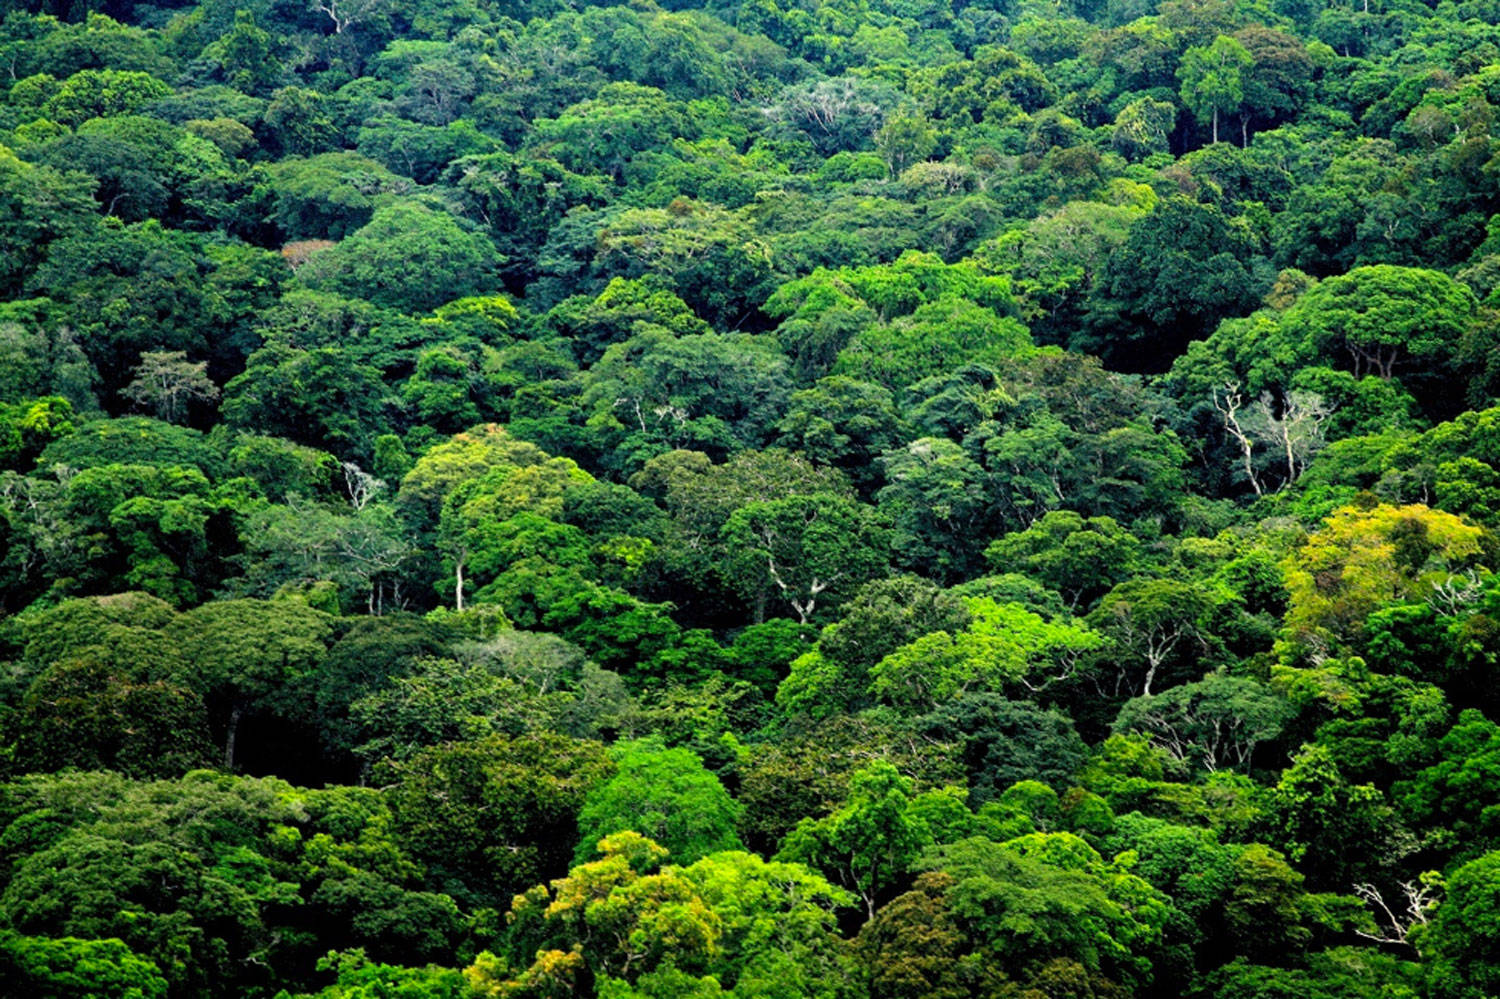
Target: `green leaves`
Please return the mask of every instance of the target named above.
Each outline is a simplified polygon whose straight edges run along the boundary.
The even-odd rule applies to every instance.
[[[1414,389],[1430,376],[1426,373],[1450,360],[1468,329],[1476,320],[1476,303],[1470,290],[1437,271],[1420,268],[1379,265],[1357,268],[1312,286],[1282,319],[1297,336],[1308,338],[1324,356],[1351,366],[1356,377],[1372,373],[1386,380],[1399,373],[1414,380]]]
[[[1049,621],[1016,603],[1000,604],[984,597],[967,601],[971,617],[966,629],[951,635],[945,631],[934,631],[892,652],[870,669],[871,689],[879,698],[910,712],[923,712],[970,692],[1000,692],[1005,689],[1039,689],[1072,674],[1085,654],[1104,646],[1105,640],[1080,623],[1067,620]]]
[[[912,782],[883,760],[851,776],[849,798],[843,807],[823,819],[804,818],[784,839],[778,858],[801,861],[824,871],[828,876],[858,894],[866,908],[867,916],[873,916],[879,900],[908,872],[923,849],[933,843],[933,832],[912,804]]]
[[[469,906],[501,906],[532,884],[563,873],[578,841],[579,811],[616,769],[599,745],[548,733],[509,739],[500,736],[427,748],[391,768],[397,782],[389,793],[395,839],[415,859],[427,865],[427,884]]]
[[[303,279],[312,286],[364,297],[372,302],[412,314],[428,311],[452,300],[491,291],[492,273],[499,256],[489,238],[463,226],[452,216],[415,201],[399,201],[377,208],[363,227],[332,248],[314,255],[305,266]]]
[[[1248,769],[1257,745],[1275,739],[1296,711],[1291,703],[1257,681],[1214,671],[1199,682],[1173,686],[1157,694],[1135,698],[1124,705],[1113,726],[1116,732],[1136,731],[1150,736],[1154,742],[1185,763],[1211,771],[1230,766]]]
[[[1244,98],[1244,73],[1252,64],[1253,60],[1248,50],[1234,37],[1219,35],[1209,46],[1191,47],[1184,52],[1176,74],[1181,83],[1181,96],[1200,120],[1207,118],[1212,121],[1212,142],[1219,142],[1218,126],[1220,114],[1234,111]]]
[[[728,554],[721,571],[752,606],[763,607],[766,601],[789,604],[804,625],[820,607],[834,606],[866,581],[882,574],[889,565],[889,532],[874,509],[831,494],[823,493],[748,504],[733,512],[722,531]]]
[[[1042,972],[1051,960],[1075,961],[1087,976],[1101,976],[1137,988],[1151,981],[1151,954],[1158,945],[1169,910],[1166,900],[1145,881],[1103,861],[1088,843],[1069,833],[1039,833],[998,844],[984,839],[969,839],[931,851],[923,864],[954,879],[947,893],[949,910],[965,931],[975,950],[991,954],[1002,974],[1023,981]]]
[[[578,816],[579,842],[574,862],[581,863],[595,856],[599,840],[625,830],[641,833],[668,851],[679,862],[690,863],[716,851],[741,848],[735,829],[742,811],[698,757],[686,749],[668,749],[648,743],[632,743],[618,748],[614,754],[617,772],[608,782],[591,791]]]
[[[32,937],[6,931],[0,934],[0,976],[14,988],[55,999],[93,999],[98,996],[113,999],[165,999],[168,985],[154,962],[140,957],[118,939],[86,940],[73,937],[62,938]]]
[[[602,996],[634,996],[633,984],[654,995],[721,996],[720,986],[749,995],[783,987],[798,995],[832,997],[841,978],[830,936],[834,923],[832,908],[849,902],[849,896],[799,864],[771,862],[737,851],[716,852],[688,866],[670,865],[658,868],[667,853],[650,840],[628,831],[602,840],[602,859],[575,866],[568,876],[517,897],[510,913],[517,950],[532,964],[511,981],[505,963],[482,954],[469,979],[506,993],[548,985],[567,987],[582,965],[600,978]]]

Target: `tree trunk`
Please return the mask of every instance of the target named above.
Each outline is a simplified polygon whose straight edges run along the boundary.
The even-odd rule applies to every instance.
[[[223,764],[227,771],[233,772],[238,726],[243,714],[243,705],[236,702],[231,711],[228,722],[226,736]]]
[[[1212,143],[1217,144],[1219,140],[1218,124],[1219,120],[1219,110],[1216,105],[1213,110],[1212,119]]]

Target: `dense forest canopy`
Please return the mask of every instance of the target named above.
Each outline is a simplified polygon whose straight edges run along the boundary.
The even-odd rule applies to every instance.
[[[562,999],[1488,999],[1500,994],[1500,104],[1500,6],[1485,0],[649,0],[243,0],[0,0],[0,983],[36,999]]]

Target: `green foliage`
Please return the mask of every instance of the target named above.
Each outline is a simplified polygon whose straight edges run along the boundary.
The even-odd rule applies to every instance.
[[[117,939],[87,940],[72,937],[59,939],[21,936],[7,931],[0,939],[0,965],[6,981],[35,995],[68,999],[95,997],[111,999],[163,999],[167,994],[167,983],[153,963],[138,956]]]
[[[342,952],[332,952],[318,961],[318,970],[337,973],[337,981],[315,993],[305,993],[305,999],[378,999],[385,996],[394,999],[466,999],[471,994],[461,972],[456,969],[439,967],[411,968],[378,963],[370,960],[362,949]]]
[[[1500,408],[1500,249],[1500,34],[1487,4],[893,0],[638,4],[217,0],[8,0],[0,12],[0,993],[188,999],[364,996],[1119,999],[1130,996],[1478,999],[1497,993],[1488,928],[1500,709]]]
[[[1199,119],[1210,118],[1212,125],[1212,142],[1219,142],[1218,127],[1220,114],[1234,111],[1244,98],[1244,73],[1252,64],[1253,58],[1243,44],[1233,37],[1220,35],[1210,45],[1190,47],[1184,52],[1177,71],[1178,78],[1181,82],[1181,97]]]
[[[1346,779],[1326,747],[1314,745],[1305,747],[1274,788],[1274,800],[1289,857],[1302,862],[1314,883],[1334,888],[1366,879],[1381,857],[1397,847],[1398,830],[1394,827],[1392,811],[1379,791],[1368,785],[1354,785]]]
[[[1295,335],[1308,341],[1326,358],[1351,366],[1356,377],[1371,373],[1388,380],[1399,372],[1416,388],[1429,382],[1444,358],[1451,357],[1476,315],[1471,291],[1441,273],[1426,269],[1379,265],[1359,268],[1319,283],[1305,293],[1283,318]]]
[[[1023,981],[1044,975],[1052,961],[1076,962],[1085,977],[1099,983],[1118,982],[1128,988],[1146,985],[1152,973],[1149,955],[1159,944],[1170,909],[1165,897],[1140,878],[1107,864],[1086,842],[1068,833],[1038,833],[1001,843],[971,838],[930,852],[923,866],[949,875],[954,881],[947,893],[949,910],[966,930],[973,947],[991,955],[1000,974]]]
[[[1363,508],[1351,506],[1335,510],[1325,523],[1284,565],[1289,596],[1286,647],[1289,660],[1301,655],[1311,646],[1334,647],[1361,639],[1366,618],[1382,604],[1427,593],[1482,560],[1485,531],[1452,515],[1417,504],[1397,507],[1381,504]]]
[[[1074,607],[1092,602],[1113,584],[1125,580],[1138,570],[1139,541],[1110,517],[1087,518],[1069,511],[1052,511],[1024,531],[994,541],[985,551],[986,558],[997,572],[1015,571],[1031,577],[1063,593]]]
[[[786,836],[778,857],[809,863],[859,895],[871,917],[878,901],[909,870],[922,850],[933,843],[933,832],[912,806],[912,783],[888,763],[882,762],[851,775],[848,800],[844,807],[821,820],[804,819]]]
[[[667,854],[650,840],[629,831],[601,840],[602,859],[574,867],[568,876],[517,897],[509,917],[528,944],[537,944],[531,968],[516,977],[516,985],[567,973],[569,980],[582,964],[601,980],[601,994],[631,996],[630,983],[654,993],[664,985],[674,994],[720,994],[720,983],[747,995],[785,987],[800,995],[832,996],[840,975],[828,935],[833,923],[832,909],[848,901],[848,896],[799,864],[768,862],[738,851],[716,852],[686,867],[671,865],[655,870]],[[470,982],[507,988],[493,971],[506,972],[504,963],[482,958],[469,973]]]
[[[412,314],[431,310],[444,303],[490,290],[491,272],[499,257],[487,236],[466,230],[454,217],[414,201],[400,201],[375,209],[368,222],[333,247],[311,256],[301,277],[312,286],[363,297],[372,302]]]
[[[889,564],[887,531],[873,509],[827,493],[745,505],[731,514],[722,531],[729,556],[721,571],[757,610],[769,600],[788,603],[805,625],[821,605],[835,605],[865,582],[882,574]]]
[[[1027,700],[1011,700],[994,693],[972,692],[939,706],[918,720],[918,730],[926,737],[941,743],[956,743],[960,748],[970,791],[970,799],[976,808],[997,797],[1001,791],[1022,780],[1042,781],[1058,789],[1069,784],[1085,760],[1086,747],[1067,715],[1055,709],[1045,709]]]
[[[579,842],[574,861],[580,864],[596,856],[598,844],[614,834],[628,830],[645,836],[685,864],[718,851],[741,848],[735,829],[741,811],[716,778],[704,768],[701,760],[689,750],[641,742],[618,746],[613,754],[616,774],[588,794],[578,817]]]
[[[1145,734],[1179,760],[1212,772],[1225,766],[1250,767],[1257,744],[1274,740],[1295,712],[1291,704],[1254,680],[1214,672],[1197,682],[1174,686],[1158,694],[1138,697],[1124,704],[1113,726],[1116,732],[1136,731]]]
[[[880,699],[909,711],[928,710],[972,692],[998,693],[1005,689],[1039,689],[1058,677],[1068,676],[1079,657],[1102,646],[1104,641],[1081,624],[1068,621],[1049,621],[1015,603],[1001,605],[987,598],[969,599],[969,625],[956,635],[937,630],[890,653],[870,669],[871,689]]]
[[[1496,948],[1497,940],[1493,891],[1496,864],[1500,859],[1495,853],[1488,853],[1456,869],[1446,883],[1447,897],[1438,908],[1429,937],[1434,956],[1429,973],[1429,987],[1432,995],[1462,999],[1483,995],[1495,988]]]
[[[577,842],[579,811],[615,769],[600,747],[549,733],[513,739],[495,736],[476,742],[447,744],[423,750],[392,768],[397,781],[388,792],[395,838],[416,859],[426,863],[428,884],[468,904],[503,905],[512,895],[552,874],[562,874]]]

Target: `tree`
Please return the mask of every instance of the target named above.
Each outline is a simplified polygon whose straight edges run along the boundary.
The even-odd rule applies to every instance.
[[[517,897],[511,911],[510,958],[521,968],[507,992],[536,989],[536,995],[567,995],[580,973],[592,974],[601,994],[632,999],[643,995],[712,996],[755,994],[787,988],[804,995],[830,995],[842,979],[832,946],[833,909],[850,901],[848,895],[798,863],[769,862],[739,851],[717,852],[688,866],[660,865],[667,852],[648,839],[627,831],[601,841],[601,859],[575,866],[566,877]],[[482,954],[468,980],[482,988],[505,988],[511,975],[506,961]]]
[[[1212,125],[1212,142],[1219,142],[1218,127],[1220,114],[1234,111],[1244,98],[1244,73],[1253,63],[1253,57],[1240,41],[1231,36],[1219,35],[1210,45],[1190,47],[1184,53],[1176,74],[1181,84],[1181,97],[1199,120],[1210,117]]]
[[[740,842],[735,831],[741,810],[713,774],[707,771],[699,758],[687,749],[668,749],[645,741],[620,745],[613,753],[616,774],[589,793],[578,816],[579,841],[574,863],[583,863],[596,856],[600,841],[627,829],[657,841],[685,864],[720,850],[740,849]]]
[[[842,714],[816,721],[800,718],[779,743],[751,744],[736,769],[740,782],[736,799],[746,808],[741,830],[748,843],[761,852],[770,854],[802,818],[823,816],[838,810],[848,799],[851,776],[880,758],[890,762],[924,789],[954,787],[963,780],[963,770],[952,757],[949,743],[913,738],[909,729],[890,717],[868,712],[857,715]]]
[[[912,781],[902,776],[890,763],[881,760],[852,775],[846,805],[823,819],[804,818],[785,838],[777,859],[801,861],[821,870],[838,883],[856,893],[865,905],[867,919],[873,917],[879,901],[906,875],[924,848],[933,844],[933,832],[912,807]]]
[[[1249,127],[1252,120],[1258,120],[1268,125],[1287,119],[1301,110],[1311,95],[1314,63],[1305,44],[1293,34],[1260,25],[1248,25],[1235,32],[1233,37],[1243,45],[1252,60],[1242,73],[1243,95],[1241,106],[1242,146],[1249,146]]]
[[[660,327],[678,336],[705,334],[713,331],[678,295],[662,287],[660,282],[651,278],[631,279],[616,277],[596,296],[573,295],[552,308],[545,317],[547,327],[568,340],[575,355],[586,365],[595,364],[610,345],[624,341],[650,327]]]
[[[1221,843],[1218,833],[1212,829],[1181,825],[1162,819],[1150,818],[1138,812],[1116,817],[1114,828],[1100,848],[1114,854],[1129,850],[1139,859],[1131,871],[1171,899],[1173,909],[1165,932],[1177,946],[1191,947],[1188,974],[1194,965],[1205,968],[1214,966],[1221,952],[1234,953],[1242,949],[1240,941],[1231,937],[1223,915],[1236,889],[1237,847]]]
[[[1110,588],[1140,571],[1141,542],[1110,517],[1085,518],[1071,510],[1050,511],[1024,531],[1009,534],[991,543],[985,550],[985,558],[994,570],[1019,572],[1061,592],[1073,608],[1087,605]]]
[[[1435,844],[1466,859],[1500,843],[1500,816],[1482,791],[1500,764],[1500,727],[1472,709],[1462,712],[1451,729],[1438,741],[1432,764],[1392,787],[1392,797],[1405,817],[1419,828],[1427,829]]]
[[[615,770],[601,746],[548,733],[509,738],[501,736],[431,747],[390,768],[396,783],[387,791],[395,836],[413,858],[427,865],[426,883],[466,905],[503,905],[528,886],[564,873],[577,841],[580,808]]]
[[[986,269],[1009,275],[1021,313],[1039,343],[1066,344],[1084,322],[1086,308],[1103,281],[1108,259],[1126,243],[1132,225],[1146,215],[1156,203],[1154,193],[1119,205],[1076,200],[1037,216],[1022,227],[1011,228],[980,245],[974,256]],[[1117,142],[1124,127],[1126,139],[1137,133],[1127,112],[1132,105],[1122,110],[1116,125]]]
[[[1270,961],[1292,949],[1304,947],[1310,936],[1307,902],[1304,892],[1305,877],[1290,865],[1281,853],[1260,843],[1253,843],[1241,848],[1234,860],[1232,888],[1223,914],[1229,931],[1251,958]]]
[[[998,693],[1006,688],[1040,690],[1075,673],[1084,655],[1103,646],[1105,641],[1082,625],[1068,620],[1048,621],[1017,603],[1000,604],[983,597],[969,599],[970,620],[965,630],[952,634],[937,630],[891,652],[870,669],[871,689],[879,698],[909,711],[925,711],[972,691]]]
[[[295,755],[281,764],[287,773],[306,783],[329,781],[356,782],[363,771],[352,752],[364,739],[358,723],[350,717],[350,705],[384,687],[394,677],[415,673],[420,660],[453,656],[458,634],[450,624],[402,613],[389,614],[355,618],[342,636],[331,645],[319,669],[300,678],[291,701],[307,728],[300,734],[312,744],[293,744]],[[314,589],[306,594],[310,601],[316,601],[319,595]]]
[[[1304,868],[1312,885],[1330,890],[1370,881],[1398,849],[1402,831],[1382,793],[1368,784],[1353,785],[1343,774],[1327,747],[1317,744],[1305,745],[1274,788],[1274,804],[1288,856]]]
[[[1317,393],[1295,390],[1286,391],[1279,407],[1268,390],[1252,404],[1243,396],[1237,383],[1231,382],[1220,388],[1216,386],[1210,390],[1212,406],[1222,419],[1225,434],[1239,449],[1245,475],[1258,497],[1265,493],[1260,477],[1265,471],[1256,459],[1257,447],[1270,454],[1260,461],[1285,466],[1281,488],[1293,484],[1313,458],[1326,444],[1324,428],[1335,409]]]
[[[0,292],[9,298],[18,294],[23,284],[44,258],[47,246],[54,240],[86,230],[92,221],[94,180],[75,168],[60,170],[21,161],[9,148],[0,146],[0,205],[4,206],[0,228],[0,244],[6,248],[0,255]]]
[[[873,508],[825,493],[748,504],[731,514],[722,531],[728,551],[727,564],[720,569],[756,610],[756,623],[762,622],[768,593],[786,601],[798,615],[800,623],[807,624],[820,603],[834,606],[867,580],[880,576],[889,564],[889,533]]]
[[[606,84],[593,99],[582,101],[536,123],[531,146],[578,174],[603,174],[619,182],[636,156],[670,144],[674,137],[697,138],[701,129],[684,104],[670,99],[659,89],[626,82]]]
[[[74,408],[67,399],[57,396],[49,396],[7,405],[0,403],[0,466],[16,470],[29,469],[47,446],[54,440],[67,436],[74,432]]]
[[[720,457],[762,445],[785,407],[789,389],[786,360],[767,339],[744,334],[692,334],[678,337],[661,328],[649,326],[627,340],[610,346],[587,374],[581,402],[592,412],[591,426],[618,455],[610,463],[631,468],[669,449],[695,449]]]
[[[168,984],[153,961],[141,957],[118,939],[88,940],[72,937],[61,938],[31,937],[6,931],[0,934],[0,977],[31,994],[56,999],[92,999],[98,997],[112,999],[166,999]]]
[[[141,354],[141,362],[135,370],[134,378],[120,393],[139,406],[153,408],[158,419],[174,423],[180,407],[193,402],[212,403],[218,399],[219,391],[206,374],[207,362],[188,362],[185,351],[148,351]]]
[[[196,603],[200,590],[218,586],[227,574],[227,561],[234,556],[233,512],[240,498],[237,488],[214,488],[197,466],[171,464],[162,465],[102,463],[69,476],[59,498],[63,515],[92,539],[97,549],[81,585],[96,592],[125,589],[146,590],[177,604]],[[151,442],[138,439],[129,443],[149,451]]]
[[[100,377],[102,398],[112,400],[143,352],[151,350],[185,350],[191,358],[208,354],[209,334],[225,311],[223,295],[210,278],[214,265],[198,235],[166,229],[154,220],[132,225],[106,224],[94,233],[81,233],[54,241],[45,263],[38,269],[34,282],[67,305],[66,315]]]
[[[1152,979],[1152,956],[1159,945],[1170,908],[1165,898],[1140,877],[1112,869],[1090,845],[1070,833],[1035,833],[1001,843],[974,837],[932,850],[920,866],[947,874],[954,882],[947,892],[948,907],[970,940],[972,948],[1008,978],[1022,982],[1042,975],[1053,961],[1074,962],[1081,970],[1086,989],[1141,988]]]
[[[437,544],[453,577],[455,608],[463,610],[466,585],[492,583],[511,565],[525,559],[592,572],[582,532],[570,526],[553,523],[547,517],[561,514],[564,494],[571,488],[594,481],[569,458],[551,458],[528,445],[505,456],[495,455],[495,464],[475,477],[455,484],[444,500],[436,528]],[[417,477],[430,472],[419,462],[405,481],[415,483]],[[474,573],[473,580],[466,580],[465,573]]]
[[[882,80],[845,76],[802,83],[785,88],[772,110],[775,120],[794,133],[801,133],[825,157],[838,152],[869,148],[871,141],[885,119],[887,107],[894,105],[898,94]]]
[[[1256,681],[1216,671],[1198,682],[1173,686],[1155,695],[1136,697],[1123,705],[1113,727],[1117,733],[1135,731],[1146,735],[1178,760],[1211,772],[1227,766],[1249,769],[1257,745],[1275,739],[1296,711],[1290,702]]]
[[[237,766],[237,736],[245,715],[275,712],[277,701],[288,697],[297,681],[318,667],[334,635],[331,617],[298,601],[222,600],[209,603],[178,616],[167,627],[166,632],[182,653],[185,664],[181,682],[198,692],[210,707],[215,731],[223,733],[222,766],[231,773]]]
[[[368,224],[377,204],[393,196],[409,193],[412,183],[388,171],[378,162],[352,152],[326,152],[306,157],[287,157],[267,165],[268,220],[285,240],[342,239]]]
[[[274,342],[253,353],[244,372],[226,384],[223,407],[225,420],[230,426],[252,432],[268,432],[357,461],[369,461],[375,438],[388,428],[387,412],[391,399],[376,370],[355,360],[347,351],[326,347],[305,350]]]
[[[890,177],[899,177],[906,168],[928,158],[937,147],[936,129],[920,114],[899,114],[889,116],[874,135],[875,148],[886,162]]]
[[[65,819],[47,845],[29,854],[8,883],[0,905],[11,928],[26,936],[120,941],[143,960],[134,964],[150,983],[149,960],[167,981],[168,993],[229,988],[238,978],[238,961],[253,956],[265,962],[271,948],[263,916],[273,904],[293,899],[296,885],[278,881],[257,847],[269,822],[290,820],[291,804],[276,805],[272,787],[262,784],[236,784],[221,776],[201,771],[183,780],[129,787],[124,792],[84,799],[84,812]],[[55,809],[73,788],[55,784],[28,790]],[[217,928],[211,942],[206,928]]]
[[[361,603],[371,615],[405,607],[402,571],[415,550],[406,528],[389,503],[367,503],[354,512],[318,504],[292,493],[283,505],[269,505],[247,514],[241,525],[241,539],[245,552],[245,578],[237,590],[270,597],[285,587],[295,590],[332,584],[332,610]]]
[[[1176,125],[1177,109],[1172,103],[1144,97],[1127,104],[1116,117],[1111,141],[1116,150],[1133,160],[1168,151],[1168,140]]]
[[[93,195],[102,212],[129,221],[142,221],[155,217],[176,222],[190,217],[196,222],[218,221],[229,213],[229,206],[214,188],[228,180],[231,170],[219,148],[173,124],[151,117],[133,114],[92,119],[78,126],[76,133],[56,137],[37,150],[38,159],[63,170],[80,169],[99,180]]]
[[[1201,586],[1165,579],[1135,579],[1118,584],[1105,594],[1086,620],[1110,643],[1105,658],[1115,661],[1112,691],[1116,697],[1123,693],[1148,697],[1159,677],[1167,685],[1196,666],[1211,648],[1205,623],[1213,602]]]
[[[383,995],[418,995],[431,999],[468,999],[472,994],[460,970],[432,965],[416,968],[378,963],[369,959],[363,947],[348,951],[332,951],[317,962],[317,971],[337,973],[337,981],[303,999],[371,999]]]
[[[771,274],[770,249],[742,213],[732,213],[715,204],[692,201],[678,197],[665,208],[626,209],[609,215],[595,234],[590,270],[599,278],[636,277],[649,273],[662,279],[698,313],[719,329],[737,330],[753,318],[755,306],[768,294]]]
[[[843,469],[866,496],[882,484],[878,454],[898,447],[904,424],[897,412],[892,394],[886,388],[843,376],[827,376],[811,387],[793,393],[788,403],[786,414],[777,427],[779,444],[804,454],[811,460]]]
[[[852,960],[859,981],[873,999],[963,999],[974,994],[977,981],[987,984],[1001,976],[971,952],[971,945],[948,904],[948,893],[954,878],[939,871],[919,874],[911,890],[890,901],[863,925],[854,944]]]
[[[1477,319],[1475,300],[1468,289],[1438,271],[1381,264],[1353,269],[1346,274],[1325,279],[1307,291],[1282,319],[1295,335],[1306,337],[1330,360],[1345,355],[1356,377],[1371,373],[1388,380],[1398,373],[1415,375],[1415,388],[1442,368],[1444,361],[1453,356],[1470,325]]]
[[[491,291],[492,271],[500,256],[487,236],[470,230],[449,214],[416,201],[399,201],[377,208],[363,227],[330,249],[318,253],[304,266],[301,277],[310,285],[366,298],[374,303],[413,314],[429,311],[451,300]]]
[[[967,362],[999,367],[1023,357],[1033,347],[1027,328],[1007,312],[1007,300],[982,304],[954,295],[943,295],[923,303],[908,315],[898,315],[889,322],[872,326],[857,332],[839,354],[832,371],[900,391],[927,377],[944,374]],[[872,288],[869,294],[892,290],[908,291],[896,283],[896,289]],[[903,275],[896,273],[892,283],[899,282]]]
[[[1408,602],[1431,592],[1471,567],[1477,568],[1484,557],[1485,531],[1453,515],[1415,504],[1400,507],[1378,504],[1372,507],[1340,506],[1282,565],[1290,600],[1284,626],[1283,659],[1291,663],[1351,646],[1360,648],[1369,615],[1387,603]]]
[[[984,470],[961,446],[945,438],[922,437],[882,456],[887,483],[877,494],[877,502],[894,526],[893,547],[903,568],[914,569],[950,582],[972,574],[977,562],[978,546],[989,530]]]
[[[975,691],[938,706],[912,723],[925,740],[957,746],[968,779],[970,803],[978,809],[1021,780],[1039,781],[1059,789],[1070,785],[1086,759],[1086,746],[1075,730],[1072,719],[1056,708],[1043,708],[1030,701],[1008,699],[1001,693]]]
[[[118,628],[97,636],[101,644],[85,646],[53,662],[30,683],[16,713],[18,735],[14,747],[15,762],[22,770],[39,771],[69,768],[112,769],[136,778],[173,777],[211,761],[208,721],[202,697],[148,658],[138,657],[138,643]]]
[[[1494,886],[1500,874],[1500,851],[1485,854],[1456,869],[1446,880],[1447,897],[1438,905],[1428,940],[1432,956],[1428,969],[1428,984],[1432,994],[1443,999],[1476,999],[1500,989],[1496,968],[1500,966],[1500,915],[1494,898]]]
[[[816,649],[791,662],[789,674],[777,690],[777,702],[785,711],[821,716],[830,712],[846,711],[868,703],[870,669],[896,649],[931,632],[957,633],[972,620],[967,602],[912,574],[869,581],[844,608],[841,620],[823,629]]]
[[[285,86],[274,90],[264,112],[264,121],[273,139],[283,155],[306,156],[327,152],[336,147],[339,130],[333,119],[327,98],[316,90],[298,86]],[[372,6],[376,0],[354,0]]]
[[[527,280],[536,277],[536,257],[551,232],[573,207],[599,208],[607,201],[608,181],[604,178],[574,173],[553,159],[533,154],[522,156],[499,152],[459,157],[448,163],[442,178],[455,189],[468,216],[485,223],[505,259],[498,265],[502,275]]]
[[[48,100],[45,109],[50,119],[75,127],[91,119],[136,112],[148,103],[170,95],[172,91],[168,85],[146,72],[107,68],[82,70],[63,80],[55,95]]]
[[[1218,208],[1177,195],[1160,199],[1148,215],[1133,224],[1120,250],[1106,257],[1099,280],[1099,291],[1089,304],[1089,325],[1070,340],[1069,346],[1098,353],[1115,368],[1136,371],[1161,371],[1192,341],[1201,338],[1224,317],[1248,312],[1260,299],[1259,281],[1249,268],[1258,247],[1254,233],[1232,224]],[[1118,324],[1128,323],[1132,329],[1122,338]]]

